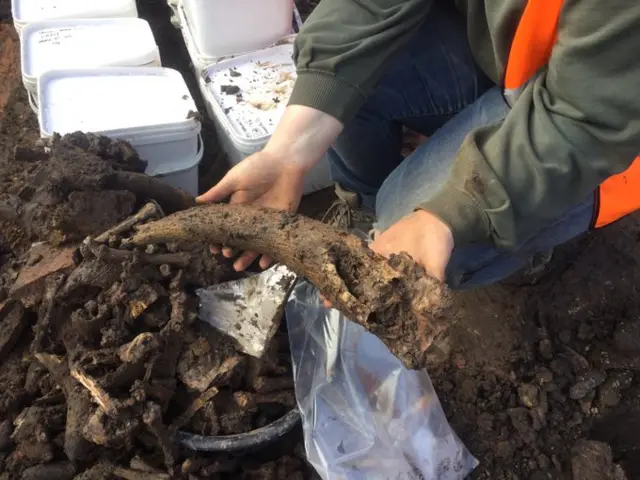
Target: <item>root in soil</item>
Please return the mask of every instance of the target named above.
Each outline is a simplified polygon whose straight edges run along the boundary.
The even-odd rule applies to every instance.
[[[212,205],[179,212],[163,219],[140,226],[133,238],[133,243],[140,246],[170,242],[182,242],[193,239],[264,253],[289,267],[301,276],[308,278],[336,307],[380,338],[392,352],[409,368],[420,368],[425,364],[424,356],[433,339],[443,330],[455,321],[455,312],[452,308],[450,295],[445,285],[429,276],[407,254],[397,255],[388,260],[374,253],[357,237],[306,217],[244,205]]]

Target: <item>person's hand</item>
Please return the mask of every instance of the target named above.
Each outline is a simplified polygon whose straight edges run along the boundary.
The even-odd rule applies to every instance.
[[[370,244],[370,248],[375,252],[388,258],[392,254],[407,253],[419,264],[424,267],[429,275],[441,281],[445,281],[445,272],[454,247],[454,241],[450,228],[437,217],[424,210],[416,210],[393,225],[389,229],[382,233]]]
[[[286,211],[295,212],[299,205],[302,195],[305,171],[297,164],[270,152],[263,151],[254,154],[242,161],[230,170],[222,180],[208,191],[196,199],[198,203],[206,203],[219,202],[229,198],[231,204],[252,204]],[[257,252],[244,252],[234,263],[234,270],[242,271],[249,267],[258,256]],[[217,254],[221,252],[225,257],[230,258],[234,256],[234,251],[227,247],[213,246],[212,251]],[[259,262],[261,268],[266,269],[271,263],[271,259],[263,255]]]
[[[445,281],[445,272],[454,247],[454,241],[450,228],[437,217],[424,210],[416,210],[393,225],[381,234],[368,246],[375,252],[387,258],[394,254],[407,253],[419,264],[424,267],[429,275],[441,281]],[[326,308],[332,308],[332,304],[323,297],[321,297]]]
[[[218,184],[197,199],[198,203],[219,202],[229,197],[231,203],[253,204],[292,212],[296,211],[301,199],[304,176],[318,163],[342,130],[342,123],[330,115],[310,107],[299,105],[288,105],[273,135],[263,150],[243,160],[233,168],[228,173]],[[234,268],[238,271],[245,270],[259,255],[254,252],[246,252],[234,262]],[[234,254],[232,249],[215,246],[211,249],[216,253],[222,252],[225,257],[231,258]],[[264,269],[272,263],[268,257],[263,256],[260,261],[260,266]]]

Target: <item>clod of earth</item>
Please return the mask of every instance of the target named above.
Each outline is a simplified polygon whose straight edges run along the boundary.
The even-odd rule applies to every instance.
[[[210,205],[179,212],[160,220],[139,226],[132,242],[138,246],[197,240],[265,253],[308,279],[340,310],[380,338],[392,352],[409,368],[418,368],[424,365],[424,355],[434,338],[443,330],[455,322],[455,313],[448,290],[445,285],[431,277],[405,254],[397,255],[388,260],[374,253],[357,237],[306,217],[245,205]]]
[[[44,240],[56,245],[105,232],[133,212],[137,202],[152,198],[167,212],[177,211],[194,205],[193,198],[175,189],[158,179],[144,175],[146,163],[139,159],[134,149],[125,142],[105,141],[104,137],[77,133],[61,137],[57,136],[33,149],[23,148],[17,149],[11,168],[0,181],[3,193],[0,197],[0,221],[17,221],[30,238]]]

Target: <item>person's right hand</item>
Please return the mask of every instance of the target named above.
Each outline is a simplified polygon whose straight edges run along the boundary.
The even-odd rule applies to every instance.
[[[295,212],[299,205],[302,195],[305,171],[299,164],[267,151],[263,151],[254,154],[242,161],[230,170],[222,180],[208,191],[196,199],[198,203],[207,203],[220,202],[228,198],[231,204],[252,204],[291,212]],[[255,252],[244,252],[234,263],[234,269],[241,272],[250,266],[259,254]],[[215,253],[221,253],[228,258],[233,257],[234,251],[227,247],[213,246],[211,250]],[[269,267],[272,259],[264,255],[259,262],[261,268],[265,269]]]

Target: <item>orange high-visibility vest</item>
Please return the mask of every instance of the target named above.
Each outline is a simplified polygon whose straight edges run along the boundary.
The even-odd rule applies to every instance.
[[[548,62],[557,37],[558,24],[564,0],[528,0],[514,37],[508,59],[504,80],[504,97],[511,106],[517,100],[521,92],[536,75]],[[599,187],[597,191],[592,227],[597,228],[603,227],[640,208],[640,156],[638,156],[628,169],[605,180]]]

